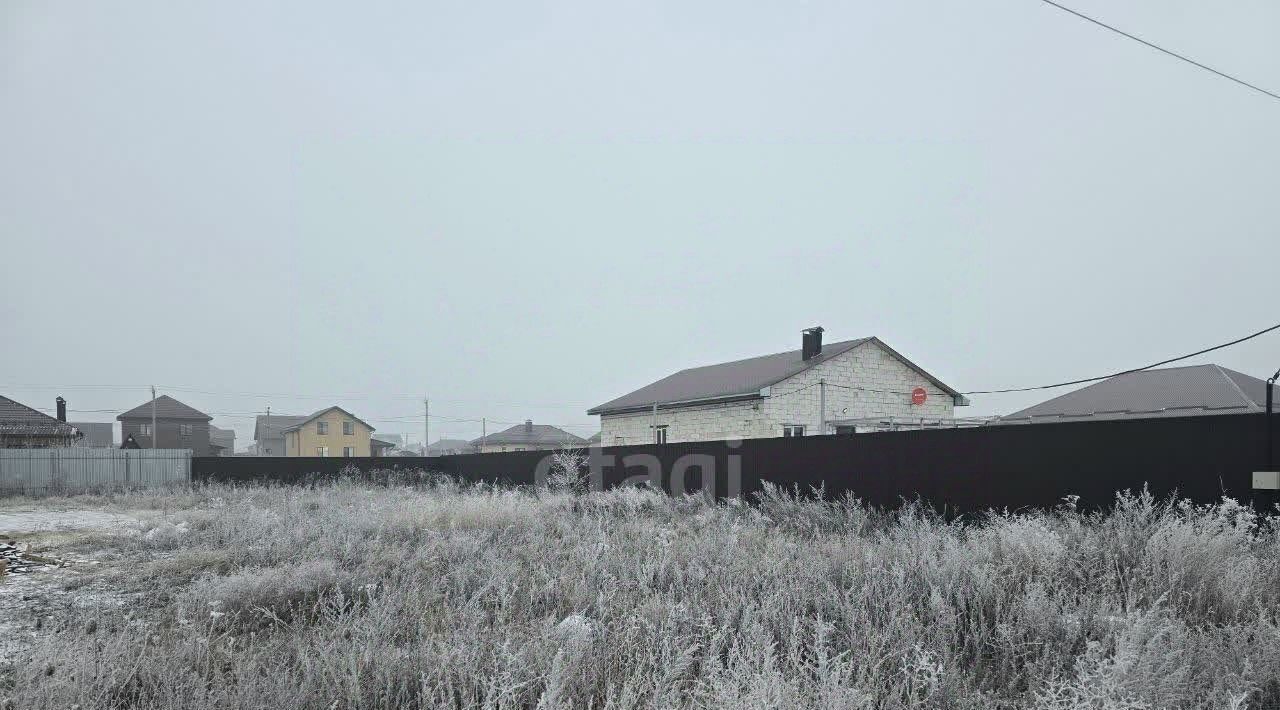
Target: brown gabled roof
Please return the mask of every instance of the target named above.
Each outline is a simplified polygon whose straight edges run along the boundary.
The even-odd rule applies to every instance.
[[[0,433],[13,436],[51,436],[74,437],[79,435],[78,431],[71,425],[6,397],[0,395]]]
[[[372,431],[376,430],[373,426],[341,407],[334,405],[317,411],[297,422],[280,430],[285,432],[296,430],[326,413],[336,409],[342,412],[353,419],[363,424]]]
[[[161,395],[154,400],[155,406],[155,418],[160,419],[182,419],[210,421],[211,417],[167,395]],[[117,420],[132,419],[150,419],[152,415],[152,402],[150,401],[117,416]]]
[[[875,343],[945,392],[956,398],[956,405],[968,404],[962,395],[900,354],[875,336],[824,345],[820,353],[806,361],[800,349],[729,362],[683,370],[622,396],[587,410],[588,415],[606,414],[645,410],[655,404],[662,408],[762,397],[761,390],[778,383],[866,343]]]

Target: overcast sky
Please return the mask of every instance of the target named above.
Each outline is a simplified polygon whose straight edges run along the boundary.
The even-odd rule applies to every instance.
[[[830,341],[875,334],[958,390],[1027,386],[1129,368],[1231,339],[1280,321],[1276,273],[1280,239],[1280,103],[1033,0],[857,2],[160,2],[91,3],[6,0],[0,17],[0,393],[46,409],[62,393],[79,419],[104,421],[147,400],[150,383],[251,438],[253,412],[303,413],[339,403],[383,431],[421,434],[421,396],[432,397],[432,436],[478,436],[481,419],[565,424],[584,436],[598,428],[584,410],[679,369],[799,347],[800,329],[822,324]],[[1280,4],[1270,0],[1074,0],[1074,8],[1280,93]],[[1193,362],[1214,362],[1263,378],[1280,366],[1280,332]],[[969,415],[1009,412],[1050,395],[975,396]]]

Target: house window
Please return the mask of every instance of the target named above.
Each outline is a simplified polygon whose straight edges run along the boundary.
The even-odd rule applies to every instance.
[[[656,428],[655,443],[660,444],[666,444],[668,439],[668,425],[658,425]]]
[[[802,437],[805,433],[805,427],[802,425],[783,425],[783,437]]]
[[[180,436],[187,437],[192,435],[193,431],[193,425],[189,424],[179,424],[179,432]]]
[[[328,457],[328,447],[326,446],[316,447],[316,455],[320,457]]]
[[[349,420],[343,420],[343,435],[350,436],[354,435],[355,432],[354,427],[354,422]]]
[[[355,447],[348,446],[343,448],[343,457],[355,457]]]
[[[145,436],[152,436],[152,428],[151,424],[141,424],[140,427],[140,435]]]
[[[317,435],[327,435],[328,431],[328,421],[318,421],[317,424]]]

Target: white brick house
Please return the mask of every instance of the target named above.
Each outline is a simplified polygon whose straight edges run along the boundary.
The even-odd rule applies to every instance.
[[[775,437],[856,431],[864,419],[893,417],[907,419],[952,420],[955,407],[969,404],[962,395],[874,337],[821,345],[822,328],[805,330],[804,347],[797,350],[738,361],[684,370],[587,411],[601,417],[601,444],[605,446],[665,442]]]

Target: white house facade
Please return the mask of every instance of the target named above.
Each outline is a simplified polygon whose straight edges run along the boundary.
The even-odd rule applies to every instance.
[[[930,422],[945,422],[954,418],[954,407],[968,404],[963,396],[874,337],[821,345],[822,328],[805,330],[804,346],[799,350],[683,371],[588,411],[601,417],[601,442],[603,446],[847,433],[867,429],[866,420],[877,418],[917,419]]]

